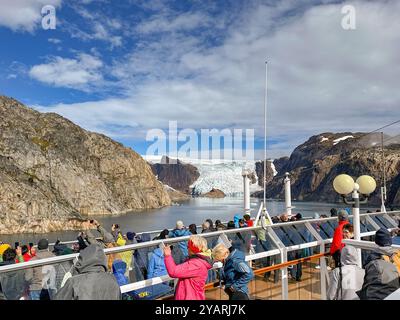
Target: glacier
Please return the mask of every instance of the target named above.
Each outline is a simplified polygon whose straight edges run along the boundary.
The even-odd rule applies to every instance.
[[[245,161],[217,159],[201,159],[179,158],[180,162],[188,163],[196,167],[200,174],[199,178],[190,186],[193,190],[193,195],[201,195],[210,191],[214,188],[220,190],[230,197],[238,197],[243,196],[243,180],[242,173],[243,169],[249,169],[255,173],[256,161]],[[162,156],[142,156],[145,160],[153,163],[157,163],[161,162]],[[250,193],[262,190],[262,187],[258,185],[258,181],[255,183],[250,185]]]

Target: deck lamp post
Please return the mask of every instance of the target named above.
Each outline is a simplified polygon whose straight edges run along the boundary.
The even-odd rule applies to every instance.
[[[250,186],[252,173],[251,170],[247,169],[243,169],[242,172],[243,181],[244,191],[244,208],[245,214],[251,215],[250,214],[251,209],[250,206]]]
[[[291,194],[291,184],[289,176],[290,175],[287,171],[285,174],[285,176],[286,176],[284,180],[285,199],[285,202],[286,212],[289,216],[290,217],[292,213]]]
[[[341,195],[344,203],[352,205],[353,222],[354,232],[354,240],[360,240],[360,204],[364,204],[368,202],[369,195],[376,189],[376,182],[372,177],[367,175],[363,175],[357,178],[356,182],[354,182],[353,178],[348,175],[344,174],[340,174],[334,179],[333,184],[335,191]],[[361,268],[361,250],[357,248],[358,252],[358,264]],[[353,201],[348,200],[347,197],[351,192]],[[364,197],[360,201],[360,193]]]

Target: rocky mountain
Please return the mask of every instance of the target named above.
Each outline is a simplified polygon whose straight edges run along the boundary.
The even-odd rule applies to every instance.
[[[158,180],[174,189],[182,192],[187,194],[191,194],[191,190],[190,186],[198,179],[200,175],[198,169],[194,166],[190,164],[181,162],[180,160],[171,161],[170,158],[166,156],[162,158],[161,163],[150,163],[153,173],[157,176]]]
[[[381,137],[380,133],[367,136],[363,133],[356,133],[347,132],[343,133],[325,133],[311,137],[310,139],[295,149],[289,158],[283,158],[273,161],[277,168],[278,175],[268,181],[267,188],[267,198],[284,198],[283,178],[285,172],[290,172],[292,198],[297,200],[314,201],[327,201],[332,202],[341,200],[333,189],[332,184],[334,178],[341,173],[345,173],[355,178],[364,174],[372,175],[377,182],[377,189],[371,197],[370,204],[378,205],[380,201],[380,191],[382,171],[382,156],[379,144]],[[400,205],[400,144],[385,145],[385,155],[387,182],[388,205]]]
[[[164,184],[164,188],[167,192],[171,200],[174,204],[184,202],[190,200],[191,197],[187,194],[170,187],[171,186],[165,185]]]
[[[257,161],[255,164],[255,171],[258,178],[258,184],[259,186],[263,186],[264,172],[264,161]],[[275,165],[274,167],[275,162],[269,161],[267,161],[266,170],[266,183],[269,184],[273,179],[275,173],[274,171]]]
[[[170,198],[160,182],[154,176],[150,167],[137,153],[103,135],[86,131],[65,118],[53,113],[41,113],[26,107],[14,99],[0,96],[0,233],[37,232],[46,232],[79,228],[81,218],[97,214],[107,215],[142,209],[158,208],[172,204]]]
[[[212,198],[224,198],[226,195],[221,190],[215,189],[213,188],[212,190],[207,193],[203,195],[203,197]]]

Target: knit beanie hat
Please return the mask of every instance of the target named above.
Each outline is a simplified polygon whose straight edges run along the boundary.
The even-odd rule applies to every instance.
[[[136,234],[135,232],[127,232],[127,233],[126,235],[128,240],[133,241]]]
[[[342,209],[342,210],[339,211],[338,216],[338,217],[340,221],[344,221],[348,220],[348,216],[349,216],[347,211]]]
[[[390,232],[386,229],[384,228],[382,228],[378,230],[375,235],[375,243],[381,247],[390,246],[392,245],[392,240]]]
[[[44,250],[48,249],[49,243],[47,239],[41,239],[40,241],[39,239],[38,245],[38,249],[40,250]]]

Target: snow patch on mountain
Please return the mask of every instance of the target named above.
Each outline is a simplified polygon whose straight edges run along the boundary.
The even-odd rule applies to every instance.
[[[278,171],[277,171],[275,166],[272,160],[271,163],[271,167],[273,171],[273,176],[275,177],[278,173]]]
[[[333,145],[335,145],[342,141],[346,140],[350,138],[354,138],[355,137],[351,135],[347,135],[349,136],[346,136],[333,140]]]
[[[321,136],[321,138],[320,142],[328,141],[330,139],[323,136]]]

